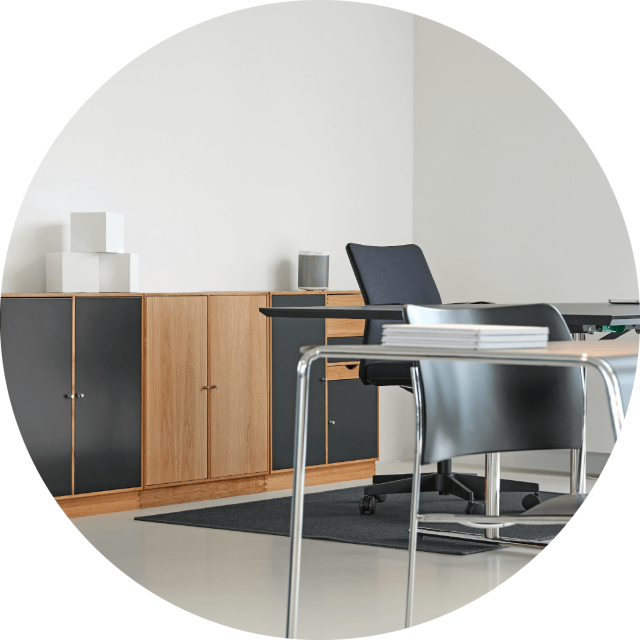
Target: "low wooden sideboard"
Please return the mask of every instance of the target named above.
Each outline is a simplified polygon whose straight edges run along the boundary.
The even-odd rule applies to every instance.
[[[4,368],[13,409],[29,453],[49,490],[69,517],[74,517],[284,489],[292,486],[293,436],[295,401],[295,368],[301,345],[361,342],[365,322],[350,320],[324,320],[268,319],[259,312],[260,306],[355,305],[364,303],[358,291],[319,292],[242,292],[87,294],[2,294],[1,331]],[[378,388],[362,385],[358,378],[358,362],[316,362],[310,397],[307,485],[312,485],[372,477],[378,457]]]

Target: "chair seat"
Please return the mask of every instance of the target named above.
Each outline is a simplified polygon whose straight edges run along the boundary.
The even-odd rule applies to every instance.
[[[411,386],[411,362],[389,361],[383,361],[367,360],[365,363],[364,374],[361,373],[361,378],[370,384],[378,386]]]
[[[574,515],[586,498],[588,494],[571,494],[556,497],[546,501],[530,509],[521,515],[522,517],[535,516],[565,516],[570,517]]]

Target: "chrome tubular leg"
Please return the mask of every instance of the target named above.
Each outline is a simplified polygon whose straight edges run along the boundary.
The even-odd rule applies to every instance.
[[[624,413],[621,393],[617,377],[609,364],[602,361],[596,366],[602,376],[607,392],[610,415],[612,423],[614,442],[617,442],[622,426],[624,419]]]
[[[417,548],[418,521],[420,494],[420,479],[422,455],[422,422],[424,418],[422,391],[418,366],[414,364],[411,368],[411,374],[415,407],[415,425],[416,429],[415,452],[412,487],[410,536],[409,541],[409,560],[405,623],[405,628],[409,628],[412,623],[412,615],[415,578],[415,564]]]
[[[304,496],[305,468],[308,407],[308,396],[310,365],[303,356],[298,365],[297,376],[296,427],[295,431],[293,492],[290,528],[290,562],[286,638],[296,638],[298,610],[302,534]]]
[[[581,444],[580,448],[571,450],[570,483],[570,494],[586,493],[586,442],[587,420],[587,368],[581,367],[583,391],[583,420]],[[586,334],[582,333],[572,334],[575,341],[582,341],[586,340]]]
[[[491,453],[485,455],[485,515],[490,516],[495,516],[500,515],[499,505],[500,491],[500,453]],[[499,528],[492,527],[485,529],[485,538],[495,539],[499,537]]]

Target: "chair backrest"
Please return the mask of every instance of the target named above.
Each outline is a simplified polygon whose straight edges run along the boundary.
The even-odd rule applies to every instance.
[[[394,246],[371,246],[350,243],[345,247],[366,305],[387,304],[441,304],[440,295],[421,248],[414,244]],[[381,344],[382,324],[390,324],[389,321],[374,320],[365,322],[363,344]]]
[[[522,365],[498,365],[468,362],[420,360],[421,379],[426,409],[426,424],[423,463],[430,463],[465,455],[498,452],[553,449],[575,449],[581,445],[583,418],[583,389],[581,372],[578,368],[541,367]],[[406,305],[404,312],[408,324],[486,324],[532,326],[548,326],[550,341],[571,340],[570,332],[559,311],[547,303],[528,305],[500,305],[438,309]]]

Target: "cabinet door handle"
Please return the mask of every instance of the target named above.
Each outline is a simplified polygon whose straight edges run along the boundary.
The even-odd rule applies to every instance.
[[[69,399],[73,399],[74,397],[74,395],[72,394],[65,394],[65,396],[64,397]]]
[[[78,393],[77,395],[76,393],[76,398],[84,398],[84,394],[82,393]]]
[[[206,390],[217,389],[218,387],[218,385],[213,385],[211,386],[205,386],[204,389]]]
[[[329,424],[334,425],[335,425],[335,420],[329,420]]]
[[[206,390],[210,390],[212,388],[209,386],[204,386],[205,391]]]
[[[320,381],[328,381],[329,379],[325,377],[324,377],[320,379],[322,380]]]

